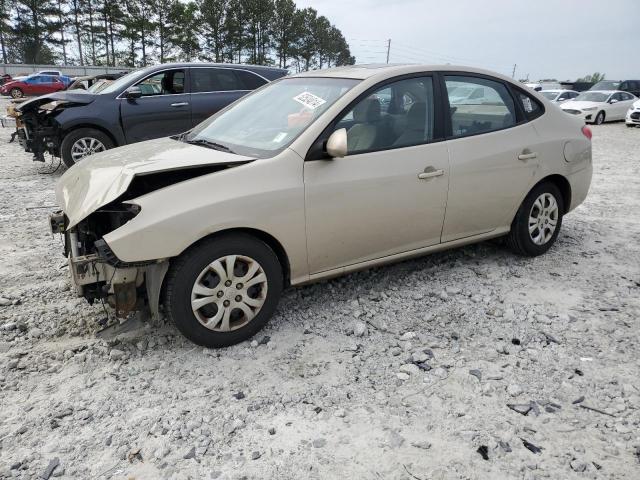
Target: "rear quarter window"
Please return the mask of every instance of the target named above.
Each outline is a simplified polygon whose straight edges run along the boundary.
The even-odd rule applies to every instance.
[[[515,95],[518,102],[522,108],[524,114],[527,120],[532,120],[540,116],[545,112],[540,102],[536,99],[524,92],[516,89]]]
[[[242,70],[236,70],[236,74],[238,77],[241,83],[246,90],[254,90],[258,88],[267,83],[267,81],[261,77],[251,72]]]

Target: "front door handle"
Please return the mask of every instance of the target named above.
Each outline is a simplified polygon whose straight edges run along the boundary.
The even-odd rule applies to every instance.
[[[421,179],[427,179],[444,175],[444,170],[442,169],[435,170],[433,167],[427,167],[424,172],[418,174],[418,178]]]
[[[176,102],[178,103],[173,103],[169,105],[172,107],[178,107],[187,106],[190,104],[187,102]]]
[[[524,152],[519,155],[518,154],[518,159],[521,160],[527,160],[537,158],[537,153],[535,152]]]

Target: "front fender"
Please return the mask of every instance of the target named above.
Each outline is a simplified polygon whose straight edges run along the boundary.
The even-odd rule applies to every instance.
[[[296,153],[288,149],[274,158],[261,160],[187,180],[152,192],[130,201],[142,207],[140,213],[128,223],[104,236],[105,241],[120,260],[127,262],[135,262],[176,257],[196,242],[214,233],[239,228],[254,229],[268,234],[280,242],[289,258],[292,283],[308,274],[306,251],[303,174],[303,161]]]
[[[55,117],[55,120],[63,131],[67,132],[79,127],[89,127],[97,128],[104,131],[111,136],[117,147],[126,144],[126,140],[120,122],[119,115],[120,117],[119,105],[105,105],[104,102],[94,102],[84,106],[69,107],[63,110]]]

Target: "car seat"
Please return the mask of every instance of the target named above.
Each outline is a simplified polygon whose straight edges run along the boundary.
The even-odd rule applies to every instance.
[[[425,139],[426,123],[426,102],[417,102],[412,105],[407,113],[406,126],[404,131],[396,140],[393,145],[396,146],[411,145],[423,143]]]
[[[374,147],[378,136],[379,124],[381,113],[380,101],[376,98],[367,98],[359,103],[353,110],[353,119],[355,123],[347,132],[347,140],[348,152],[368,150]]]

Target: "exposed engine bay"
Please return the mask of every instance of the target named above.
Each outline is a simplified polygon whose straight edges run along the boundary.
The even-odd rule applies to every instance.
[[[187,167],[178,170],[162,171],[134,176],[127,188],[119,197],[94,211],[71,227],[69,218],[62,210],[51,214],[49,218],[52,233],[64,236],[64,255],[68,260],[72,282],[78,296],[84,297],[91,305],[96,301],[108,303],[115,310],[116,318],[126,318],[134,311],[147,311],[153,316],[157,316],[162,282],[169,266],[169,259],[162,259],[139,262],[123,262],[113,252],[103,237],[126,224],[141,212],[141,208],[135,203],[135,199],[144,195],[175,184],[229,168],[230,164],[212,164]],[[245,162],[239,162],[234,165],[239,165]]]
[[[93,96],[84,94],[64,94],[60,93],[39,97],[21,104],[16,109],[16,130],[20,145],[28,152],[34,153],[33,161],[44,162],[46,152],[59,158],[62,140],[66,132],[55,118],[65,109],[83,105],[91,102]]]

